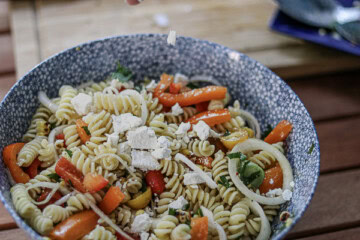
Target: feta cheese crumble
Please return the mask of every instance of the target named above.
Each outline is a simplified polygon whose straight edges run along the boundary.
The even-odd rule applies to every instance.
[[[183,110],[178,103],[176,103],[173,107],[172,105],[171,111],[172,109],[172,114],[175,116],[177,116],[185,112]]]
[[[271,178],[269,182],[270,184],[274,184],[274,180]]]
[[[189,78],[187,76],[180,73],[176,73],[174,77],[174,83],[180,83],[184,86],[186,86],[189,82]]]
[[[189,129],[191,128],[191,124],[190,123],[186,123],[182,122],[178,128],[175,133],[177,135],[181,135],[186,134]]]
[[[270,190],[265,194],[267,197],[273,197],[280,196],[282,193],[282,189],[278,188]]]
[[[78,114],[82,116],[87,114],[90,112],[93,100],[92,96],[82,93],[79,93],[78,95],[71,99],[71,103],[74,107],[74,108],[77,113]]]
[[[152,156],[157,159],[163,159],[171,157],[171,149],[165,148],[158,148],[151,152],[151,154]]]
[[[132,165],[133,167],[141,169],[143,171],[153,170],[157,170],[161,167],[157,160],[150,154],[152,153],[145,151],[133,150],[131,151]]]
[[[292,182],[291,180],[290,185],[293,189],[295,185],[294,181],[293,180]]]
[[[142,149],[156,149],[157,147],[157,138],[154,131],[151,128],[144,126],[141,127],[131,131],[127,132],[127,140],[128,140],[131,147],[131,148]]]
[[[135,217],[131,226],[131,232],[136,233],[146,232],[150,230],[151,224],[151,220],[150,216],[146,213],[145,213],[138,215]]]
[[[205,140],[209,137],[210,133],[210,128],[204,121],[199,121],[195,126],[194,124],[193,129],[197,135],[201,140]]]
[[[151,82],[145,87],[147,91],[154,92],[155,89],[157,85],[158,84],[154,81],[156,80],[151,80]]]
[[[130,113],[126,113],[118,116],[113,115],[112,117],[113,121],[114,132],[118,134],[124,133],[124,132],[139,126],[143,123],[142,122],[141,118],[135,116]]]
[[[292,192],[290,190],[286,189],[282,192],[282,196],[284,200],[289,201],[292,197]]]
[[[148,240],[150,234],[147,232],[141,232],[140,236],[140,240]]]
[[[178,197],[176,201],[171,202],[168,206],[169,208],[178,209],[182,209],[183,207],[184,206],[189,203],[188,202],[183,196],[179,196],[181,197]]]
[[[117,147],[117,154],[123,154],[121,153],[130,154],[131,152],[131,148],[128,141],[120,143]]]
[[[129,89],[133,89],[134,87],[134,82],[130,81],[125,82],[121,82],[115,79],[114,78],[111,82],[110,86],[119,90],[122,88]]]
[[[176,31],[172,30],[170,30],[167,40],[167,43],[170,45],[175,46],[176,40]]]
[[[184,174],[184,182],[183,180],[184,185],[188,185],[199,184],[205,183],[205,180],[196,172],[191,172]],[[205,173],[211,178],[212,176],[210,172]]]
[[[108,143],[113,147],[117,147],[119,140],[119,134],[115,133],[111,133],[113,134],[105,134],[105,135],[107,138],[107,143]]]
[[[170,147],[171,143],[170,142],[165,136],[160,136],[157,140],[157,147],[162,148],[166,148]]]

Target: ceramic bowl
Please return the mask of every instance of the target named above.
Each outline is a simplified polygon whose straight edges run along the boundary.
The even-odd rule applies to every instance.
[[[308,206],[315,190],[319,174],[320,158],[319,143],[312,119],[301,101],[298,97],[285,82],[263,65],[243,54],[223,46],[206,41],[185,37],[177,37],[175,46],[168,45],[166,41],[167,35],[147,34],[137,34],[139,35],[118,36],[92,41],[64,51],[44,61],[35,67],[18,81],[0,104],[0,153],[7,144],[19,141],[29,125],[31,118],[39,104],[37,96],[39,90],[45,91],[51,97],[56,97],[61,86],[65,84],[76,86],[89,81],[101,81],[111,72],[115,70],[117,61],[131,69],[135,74],[136,81],[140,81],[146,76],[158,79],[163,72],[173,74],[180,72],[188,76],[201,75],[211,76],[227,87],[233,99],[239,99],[241,104],[242,108],[254,114],[260,123],[262,132],[270,125],[274,127],[280,120],[287,119],[294,125],[292,132],[286,141],[286,155],[290,162],[293,170],[295,186],[292,199],[281,207],[280,211],[287,210],[293,215],[293,221],[289,228],[284,226],[277,216],[272,224],[273,233],[271,239],[281,239],[299,220]],[[0,163],[1,201],[19,226],[23,229],[34,239],[41,238],[26,222],[21,219],[14,209],[9,191],[10,185],[2,159]],[[313,152],[308,152],[313,144]]]

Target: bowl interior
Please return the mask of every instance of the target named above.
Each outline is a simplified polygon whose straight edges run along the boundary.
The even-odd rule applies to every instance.
[[[190,38],[178,37],[175,47],[167,45],[165,35],[158,35],[148,34],[113,37],[90,42],[65,51],[54,56],[38,65],[20,80],[10,91],[0,106],[0,152],[6,145],[20,140],[29,125],[31,118],[39,104],[37,97],[38,91],[43,90],[51,97],[57,96],[59,88],[65,84],[76,86],[91,80],[97,82],[102,80],[115,69],[117,61],[128,67],[136,74],[135,79],[139,82],[146,76],[158,79],[163,72],[173,74],[180,72],[188,76],[201,75],[211,76],[227,87],[233,99],[239,99],[242,108],[254,114],[260,123],[262,132],[270,125],[274,127],[280,120],[287,119],[295,126],[286,143],[286,154],[292,166],[295,180],[295,186],[292,199],[279,210],[288,210],[294,217],[293,225],[303,214],[312,197],[318,179],[320,159],[319,144],[313,123],[306,109],[295,93],[278,77],[264,66],[242,54],[214,43]],[[10,185],[2,160],[0,164],[1,194],[1,200],[19,225],[23,228],[35,239],[40,237],[18,216],[14,210],[9,191]],[[274,232],[271,239],[281,239],[291,228],[284,228],[277,216],[272,224]],[[308,151],[313,144],[313,152]]]

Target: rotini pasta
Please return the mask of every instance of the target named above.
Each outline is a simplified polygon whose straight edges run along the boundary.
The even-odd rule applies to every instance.
[[[17,162],[19,166],[28,167],[35,159],[39,154],[39,150],[40,150],[42,146],[41,145],[42,140],[46,138],[45,137],[39,136],[34,139],[26,144],[24,146],[21,150],[18,155]]]
[[[123,113],[131,113],[138,116],[140,115],[141,106],[140,99],[137,98],[132,96],[117,95],[111,94],[105,94],[98,92],[97,91],[94,95],[94,104],[96,108],[100,111],[105,110],[112,114],[119,115]]]
[[[167,215],[161,218],[161,219],[154,230],[154,232],[157,238],[158,238],[161,240],[165,240],[170,239],[171,232],[174,230],[179,221],[178,220],[175,216]]]
[[[45,209],[43,211],[43,215],[46,217],[50,218],[54,223],[58,223],[68,218],[72,213],[69,209],[65,208],[62,207],[57,205],[52,204],[45,207]]]
[[[61,98],[58,109],[57,108],[56,115],[55,113],[57,119],[61,121],[65,119],[69,120],[75,116],[77,116],[76,115],[75,111],[71,103],[71,101],[77,94],[77,90],[70,86],[64,85],[66,86],[61,87],[59,93],[59,94]]]
[[[104,227],[97,225],[95,229],[90,232],[89,234],[84,237],[87,240],[116,240],[116,236],[111,232],[105,229]]]
[[[32,118],[30,125],[26,133],[24,134],[23,139],[26,142],[28,142],[32,140],[36,137],[37,133],[37,122],[41,120],[47,122],[52,114],[52,113],[49,109],[42,105],[39,106],[39,107]]]
[[[211,144],[210,143],[210,142],[206,140],[202,140],[194,139],[190,141],[188,145],[188,149],[194,154],[199,157],[206,156],[210,156],[214,153],[215,149],[215,146]]]
[[[184,113],[181,114],[176,116],[170,113],[166,113],[165,116],[167,122],[170,123],[174,123],[179,124],[186,121],[197,113],[197,110],[193,107],[185,107],[181,109],[183,109]]]

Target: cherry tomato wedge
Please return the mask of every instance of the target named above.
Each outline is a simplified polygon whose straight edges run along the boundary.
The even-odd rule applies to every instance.
[[[182,87],[182,84],[180,83],[171,83],[170,85],[169,92],[173,94],[175,94],[179,93]]]
[[[89,173],[85,175],[84,181],[84,185],[87,190],[91,193],[95,193],[99,191],[106,186],[109,182],[108,180],[103,177],[104,176],[97,174]]]
[[[202,157],[195,157],[195,163],[198,164],[199,164],[208,168],[211,169],[212,167],[213,158],[208,156],[209,157],[204,156]]]
[[[152,192],[157,194],[159,195],[164,191],[165,187],[164,177],[161,172],[162,171],[156,170],[150,170],[152,171],[148,171],[146,175],[146,182],[151,188]]]
[[[88,129],[87,128],[88,124],[87,124],[81,119],[77,119],[76,124],[77,133],[78,133],[83,144],[90,140],[91,136]]]
[[[37,157],[26,170],[26,172],[30,177],[31,179],[35,177],[36,175],[37,177],[38,172],[38,168],[41,164],[40,160]]]
[[[200,112],[200,113],[208,110],[209,101],[205,101],[207,102],[202,102],[195,105],[197,111]]]
[[[109,214],[116,209],[121,202],[125,197],[124,193],[122,193],[120,188],[115,186],[111,186],[102,201],[99,203],[99,207],[105,214]]]
[[[85,189],[83,182],[84,177],[82,173],[70,162],[65,158],[61,157],[57,163],[55,169],[55,171],[60,177],[64,179],[64,181],[72,185],[79,191],[83,193],[87,192],[86,191],[86,187]]]
[[[277,164],[275,167],[268,169],[265,172],[265,176],[263,181],[259,188],[261,194],[265,193],[264,194],[270,191],[270,190],[283,187],[283,175],[281,167]]]
[[[47,206],[54,203],[58,200],[61,199],[62,196],[60,192],[58,190],[46,204],[39,205],[37,206],[41,209],[43,209]],[[46,199],[46,198],[51,191],[52,190],[47,188],[45,189],[44,189],[43,193],[38,197],[37,202],[40,202]]]

